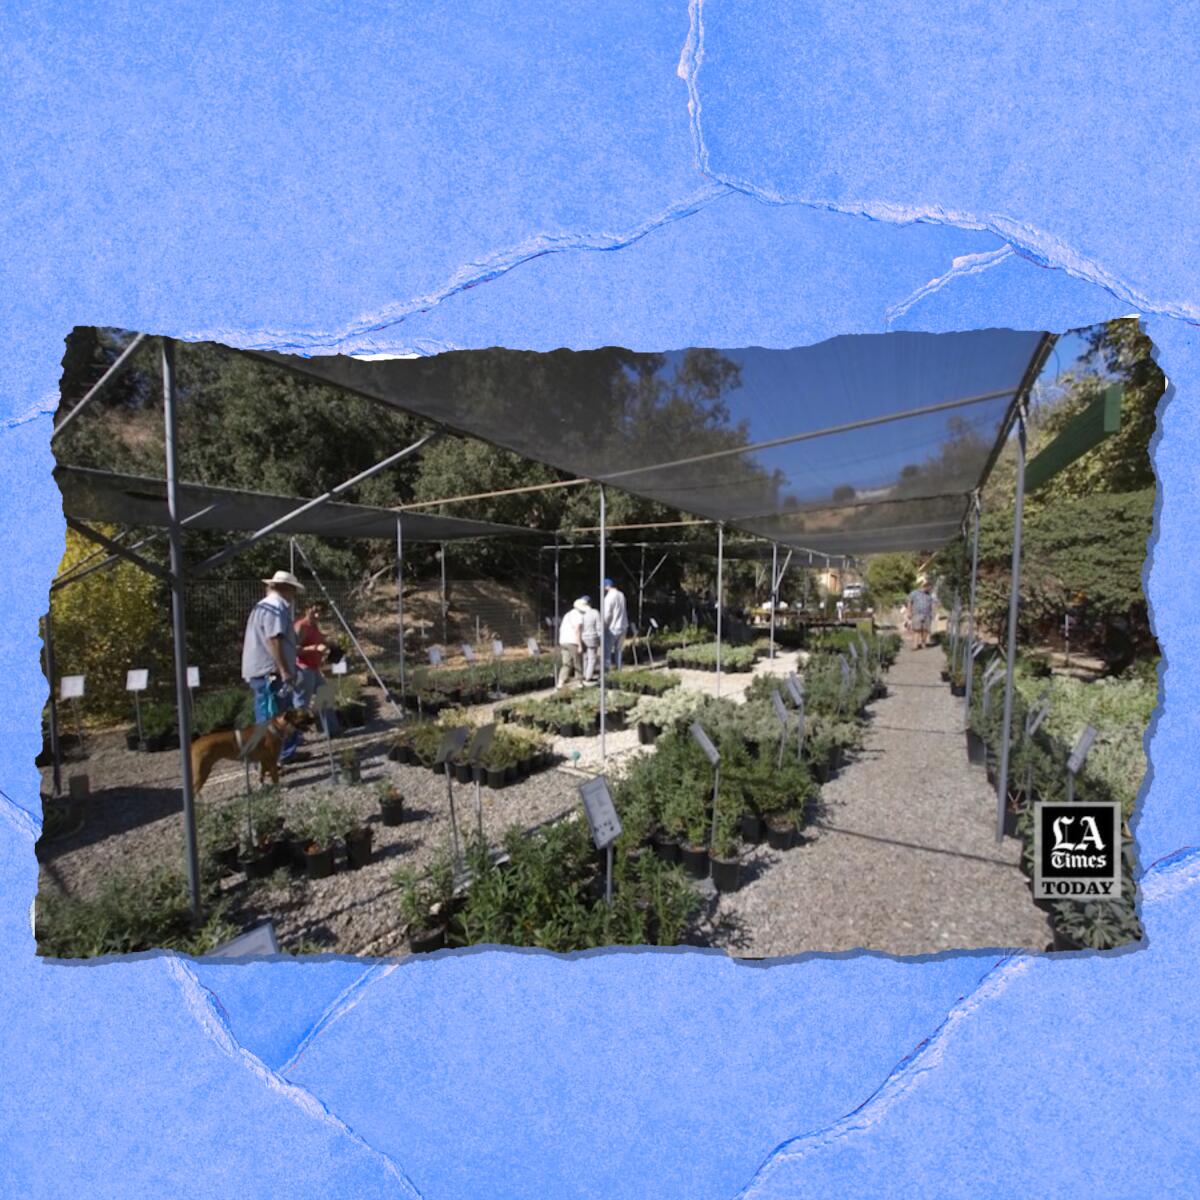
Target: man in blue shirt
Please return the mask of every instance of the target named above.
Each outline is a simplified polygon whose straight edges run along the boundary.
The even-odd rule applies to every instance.
[[[298,696],[297,643],[293,613],[296,596],[304,588],[293,574],[278,570],[271,578],[263,580],[267,594],[252,609],[247,622],[243,644],[242,673],[254,696],[256,724],[265,722],[278,712],[301,702]],[[294,756],[300,741],[300,733],[293,731],[282,749],[279,760],[283,764]]]
[[[928,580],[923,577],[918,580],[918,588],[911,592],[907,600],[909,624],[914,636],[913,641],[913,649],[924,648],[927,644],[933,615],[934,603]]]

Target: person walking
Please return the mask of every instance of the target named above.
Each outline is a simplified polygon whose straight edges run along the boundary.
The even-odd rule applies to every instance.
[[[311,706],[313,698],[324,679],[322,668],[331,651],[319,622],[325,613],[319,604],[313,603],[306,608],[302,617],[294,623],[297,640],[297,671],[299,692],[305,707]],[[338,731],[336,717],[333,708],[324,707],[318,709],[318,715],[326,732],[332,738]]]
[[[266,587],[266,594],[250,611],[245,629],[242,660],[242,674],[253,695],[255,723],[262,724],[282,710],[302,703],[297,665],[297,637],[293,617],[293,609],[298,593],[305,590],[294,575],[285,571],[276,571],[272,577],[262,580]],[[299,731],[293,731],[280,752],[279,762],[284,763],[294,756],[300,740]]]
[[[611,669],[618,670],[622,666],[623,646],[629,623],[626,598],[623,592],[616,586],[611,578],[607,578],[603,581],[605,590],[602,605],[605,652],[607,663]]]
[[[559,643],[561,664],[557,683],[560,688],[565,687],[572,678],[583,678],[583,643],[582,639],[583,613],[588,607],[587,598],[579,598],[563,616],[559,632]]]
[[[582,621],[581,636],[584,649],[584,683],[590,683],[597,678],[599,659],[604,638],[603,620],[600,611],[591,606],[590,597],[584,596],[585,607],[582,611]]]
[[[927,646],[934,608],[934,600],[930,590],[930,585],[926,577],[919,577],[918,587],[911,592],[907,599],[907,604],[909,624],[913,634],[913,649],[919,649]]]

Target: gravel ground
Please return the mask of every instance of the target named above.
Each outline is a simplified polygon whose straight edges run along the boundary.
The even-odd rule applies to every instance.
[[[938,648],[914,651],[904,649],[888,677],[889,695],[873,704],[863,750],[822,792],[822,815],[807,844],[782,853],[762,847],[752,852],[744,865],[742,889],[721,898],[711,943],[740,956],[771,957],[814,951],[874,950],[906,956],[966,948],[1044,949],[1050,935],[1045,916],[1033,903],[1019,864],[1019,843],[1007,838],[999,847],[994,840],[995,799],[982,770],[968,765],[962,731],[964,706],[939,679],[943,656]]]

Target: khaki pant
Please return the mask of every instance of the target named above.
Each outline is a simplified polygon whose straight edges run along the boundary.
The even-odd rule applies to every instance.
[[[583,660],[582,651],[575,646],[560,645],[560,652],[561,666],[558,681],[558,687],[564,687],[574,677],[583,678]]]

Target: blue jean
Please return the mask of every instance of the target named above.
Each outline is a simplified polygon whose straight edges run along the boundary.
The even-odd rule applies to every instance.
[[[611,668],[620,669],[622,665],[622,655],[624,639],[624,634],[618,635],[606,629],[604,633],[606,660]]]
[[[306,708],[312,708],[314,695],[324,680],[321,672],[312,668],[300,666],[297,673],[298,681],[297,698]],[[330,707],[316,709],[323,730],[332,738],[338,731],[338,723],[334,709]]]
[[[265,677],[257,677],[248,681],[254,700],[254,710],[255,722],[259,724],[266,722],[290,705],[293,699],[292,690],[289,686]],[[286,762],[293,756],[301,740],[301,734],[294,729],[285,742],[279,757],[279,762]]]

